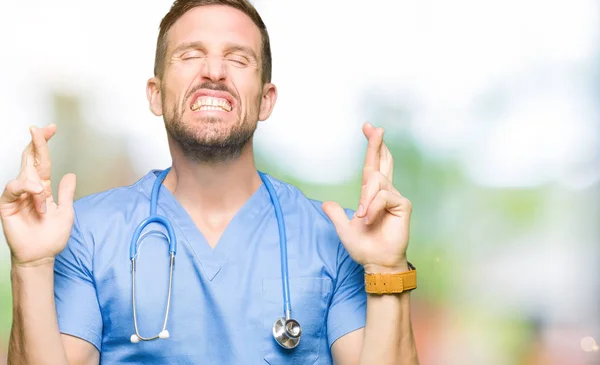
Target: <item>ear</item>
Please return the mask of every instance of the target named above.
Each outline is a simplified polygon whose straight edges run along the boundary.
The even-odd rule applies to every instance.
[[[154,115],[159,116],[163,114],[162,106],[161,87],[161,80],[157,77],[153,77],[148,80],[146,90],[149,103],[150,109]]]
[[[271,83],[266,83],[263,87],[263,89],[260,107],[259,116],[259,120],[262,121],[266,120],[271,114],[274,107],[277,97],[277,89],[275,85]]]

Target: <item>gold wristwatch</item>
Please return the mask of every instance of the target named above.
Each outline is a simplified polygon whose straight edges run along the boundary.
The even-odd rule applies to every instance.
[[[415,289],[417,286],[416,273],[416,269],[409,261],[408,263],[409,271],[400,273],[387,274],[375,273],[365,273],[365,289],[367,293],[376,294],[396,294]]]

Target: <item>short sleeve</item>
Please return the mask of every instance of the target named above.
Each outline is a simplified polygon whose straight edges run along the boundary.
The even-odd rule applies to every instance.
[[[76,216],[69,241],[65,249],[55,258],[54,277],[54,291],[59,328],[61,333],[66,334],[80,338],[91,343],[100,351],[102,339],[102,319],[95,288],[92,271],[92,256],[90,248],[84,242]]]
[[[327,318],[327,328],[328,342],[329,348],[340,337],[353,331],[364,327],[366,323],[366,306],[367,296],[364,287],[364,271],[363,267],[352,259],[340,241],[338,249],[338,254],[337,277]],[[347,212],[349,217],[352,215]]]

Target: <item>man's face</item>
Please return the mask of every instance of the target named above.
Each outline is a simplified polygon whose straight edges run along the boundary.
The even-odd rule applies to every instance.
[[[256,128],[258,120],[265,120],[270,114],[276,100],[276,90],[273,84],[263,84],[261,78],[261,34],[258,28],[247,15],[236,9],[226,6],[212,5],[196,7],[185,14],[168,30],[166,58],[162,81],[154,78],[149,81],[148,94],[152,111],[158,115],[163,115],[168,134],[182,149],[184,154],[196,161],[215,162],[236,158],[251,138]]]

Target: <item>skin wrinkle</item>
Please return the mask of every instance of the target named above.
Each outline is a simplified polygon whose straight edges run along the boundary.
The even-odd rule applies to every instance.
[[[210,31],[204,32],[186,33],[185,28],[188,24],[185,15],[170,28],[167,36],[174,45],[166,47],[170,50],[169,62],[161,78],[156,78],[156,84],[159,88],[165,126],[168,136],[186,158],[194,163],[219,164],[239,158],[246,147],[251,141],[258,124],[263,99],[269,88],[261,80],[262,69],[252,59],[260,54],[260,31],[248,38],[212,39]],[[222,113],[204,113],[200,111],[192,112],[189,106],[195,93],[202,90],[226,91],[234,100],[233,110]],[[233,57],[236,52],[240,52],[235,56],[250,60],[245,63],[238,63]],[[188,90],[182,90],[182,84],[189,84]],[[184,57],[186,53],[195,53],[188,58]]]
[[[171,19],[168,43],[175,45],[192,40],[204,41],[206,58],[195,60],[193,52],[181,59],[169,58],[159,49],[157,53],[166,64],[159,76],[155,74],[147,83],[146,91],[151,113],[164,119],[172,161],[172,169],[163,184],[182,205],[212,247],[217,244],[224,228],[240,208],[260,186],[261,181],[254,164],[251,138],[259,122],[269,118],[277,98],[277,89],[270,81],[270,57],[261,57],[259,63],[245,62],[243,47],[249,48],[257,55],[261,55],[261,46],[270,44],[261,35],[266,31],[259,18],[251,19],[242,10],[220,5],[197,6]],[[78,305],[72,301],[57,308],[56,293],[65,287],[55,287],[55,268],[52,262],[38,263],[63,251],[72,231],[74,218],[73,199],[76,186],[75,175],[69,174],[62,179],[58,189],[58,204],[52,199],[51,188],[47,196],[28,186],[30,197],[16,197],[29,200],[30,204],[9,217],[12,227],[3,219],[3,229],[9,227],[8,239],[11,250],[17,253],[13,258],[13,328],[10,341],[9,364],[99,364],[102,355],[94,345],[96,334],[101,332],[102,322],[80,313],[73,313],[66,305]],[[18,179],[25,181],[29,179],[41,183],[50,178],[50,160],[47,142],[57,129],[51,124],[42,130],[31,128],[32,144],[22,162],[24,166]],[[190,105],[184,102],[195,96],[193,90],[203,83],[206,89],[220,89],[231,94],[231,112],[209,108],[192,112]],[[78,321],[85,321],[90,327],[79,337],[61,333],[63,321],[71,321],[78,328],[82,328]],[[30,243],[40,240],[37,233],[48,247]],[[9,194],[2,194],[10,202],[16,202]],[[27,268],[20,266],[19,261],[23,264],[37,264]],[[48,210],[40,208],[44,200],[48,206]],[[167,44],[166,38],[160,37],[159,43]],[[56,313],[65,309],[60,320]],[[93,302],[93,296],[80,299]],[[74,256],[64,260],[79,260]]]
[[[243,149],[252,138],[258,123],[251,120],[257,120],[259,106],[249,105],[249,113],[243,122],[234,124],[231,128],[228,135],[218,139],[216,130],[221,120],[217,117],[203,117],[204,130],[194,130],[193,126],[187,125],[183,119],[183,114],[188,104],[188,100],[198,91],[203,89],[228,92],[240,106],[240,98],[224,84],[214,84],[206,82],[192,88],[188,93],[179,107],[174,102],[170,112],[164,114],[165,126],[170,137],[179,144],[185,156],[198,163],[217,163],[235,159],[240,156]],[[161,96],[163,97],[163,105],[168,105],[164,99],[165,92],[163,91]],[[260,105],[260,99],[256,103]],[[238,113],[242,110],[238,108]]]

